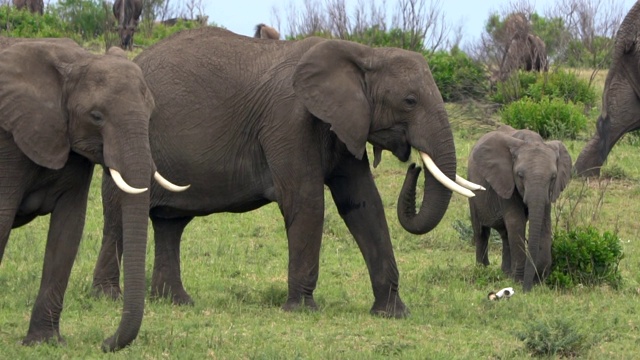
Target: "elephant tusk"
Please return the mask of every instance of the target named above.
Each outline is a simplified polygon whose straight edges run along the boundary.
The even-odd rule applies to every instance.
[[[183,186],[179,186],[172,183],[160,175],[160,173],[156,171],[154,174],[154,179],[164,188],[170,191],[175,192],[181,192],[186,190],[191,186],[189,185]]]
[[[474,183],[463,178],[456,174],[456,183],[470,190],[485,190],[487,189],[482,186]]]
[[[469,198],[476,195],[470,190],[458,184],[447,177],[437,166],[433,161],[430,156],[425,153],[419,152],[426,167],[433,176],[442,184],[449,189]]]
[[[109,168],[110,173],[114,181],[119,188],[123,191],[130,194],[138,194],[148,190],[148,188],[135,188],[126,183],[126,182],[122,177],[120,173],[116,170],[111,168]]]

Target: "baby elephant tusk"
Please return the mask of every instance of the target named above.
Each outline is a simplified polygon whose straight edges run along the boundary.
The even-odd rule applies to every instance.
[[[111,168],[109,168],[110,173],[114,181],[119,188],[123,191],[130,194],[138,194],[148,190],[148,188],[135,188],[126,183],[126,182],[122,177],[120,173],[116,170]]]
[[[442,184],[449,189],[469,198],[476,195],[470,190],[456,183],[447,177],[437,166],[430,157],[430,156],[425,153],[421,152],[420,153],[426,167],[433,176]]]
[[[154,174],[154,179],[164,188],[170,191],[175,192],[181,192],[186,190],[191,186],[189,185],[183,186],[179,186],[174,184],[170,182],[160,175],[160,173],[156,171]]]
[[[487,189],[482,186],[474,183],[463,178],[456,174],[456,183],[470,190],[485,190]]]

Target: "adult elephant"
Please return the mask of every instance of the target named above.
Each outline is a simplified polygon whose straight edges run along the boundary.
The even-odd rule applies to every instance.
[[[42,0],[13,0],[13,5],[18,9],[25,9],[25,8],[31,12],[32,13],[36,13],[42,15],[43,13],[44,5],[44,1]]]
[[[476,250],[476,262],[489,266],[488,251],[488,239],[492,228],[498,231],[502,239],[502,271],[523,283],[524,292],[531,290],[534,282],[543,279],[547,274],[551,265],[551,205],[570,181],[571,165],[571,158],[564,145],[558,141],[545,142],[539,134],[529,130],[516,130],[506,125],[481,137],[472,149],[468,163],[468,179],[488,189],[469,199],[470,212]],[[527,241],[525,231],[527,220],[529,224],[529,236]]]
[[[118,23],[118,30],[121,41],[121,48],[124,49],[132,50],[133,46],[133,37],[137,27],[142,10],[142,0],[116,0],[113,5],[113,13]]]
[[[30,344],[52,340],[62,341],[59,325],[64,295],[83,230],[89,187],[95,162],[101,164],[117,179],[122,192],[121,213],[127,219],[123,227],[124,261],[126,294],[121,322],[115,334],[104,342],[104,350],[114,350],[128,345],[137,336],[143,315],[145,288],[144,272],[149,194],[148,188],[155,166],[151,157],[148,139],[148,122],[155,103],[138,66],[119,56],[91,54],[70,40],[58,39],[46,41],[27,41],[10,45],[0,53],[0,259],[1,262],[11,229],[27,224],[38,216],[51,214],[40,289],[33,307],[29,329],[22,343]]]
[[[637,37],[637,25],[640,21],[640,3],[636,2],[624,19],[616,35],[611,67],[608,72],[605,82],[602,99],[602,109],[596,125],[596,132],[581,151],[575,164],[576,173],[582,176],[598,176],[601,168],[612,148],[622,136],[628,132],[640,129],[640,101],[638,97],[640,86],[640,49]]]
[[[499,65],[498,72],[499,79],[505,80],[513,71],[520,69],[527,71],[548,71],[548,63],[546,46],[543,40],[533,33],[530,25],[525,14],[521,13],[513,13],[505,20],[504,27],[495,33],[494,37],[503,48],[503,55]]]
[[[289,310],[302,306],[317,308],[312,295],[317,282],[324,212],[324,184],[329,187],[339,212],[359,246],[369,270],[375,301],[370,312],[395,317],[406,316],[407,310],[398,293],[399,277],[381,200],[373,179],[365,147],[367,142],[373,143],[374,165],[378,165],[382,149],[389,150],[403,162],[409,159],[412,147],[421,152],[430,166],[442,168],[440,180],[453,188],[473,194],[450,180],[455,177],[456,159],[453,138],[443,101],[425,60],[420,54],[399,49],[373,48],[347,41],[312,38],[289,42],[264,41],[240,36],[220,28],[209,27],[181,32],[157,43],[136,58],[157,101],[150,125],[150,145],[159,168],[179,180],[188,179],[193,186],[190,191],[177,196],[152,186],[150,215],[155,232],[155,262],[151,287],[154,295],[171,297],[176,304],[193,303],[180,278],[180,243],[183,230],[194,217],[220,212],[246,212],[277,201],[284,218],[289,247],[288,298],[283,308]],[[447,209],[452,192],[427,173],[421,210],[416,214],[415,189],[419,169],[411,165],[400,195],[398,214],[401,225],[411,233],[422,234],[435,228]],[[103,184],[105,219],[103,244],[94,275],[93,287],[100,293],[116,296],[120,294],[118,261],[122,234],[117,194],[110,178],[105,176]]]
[[[278,40],[280,39],[280,35],[278,31],[274,28],[264,24],[265,23],[261,23],[256,26],[255,31],[254,38],[256,38]]]

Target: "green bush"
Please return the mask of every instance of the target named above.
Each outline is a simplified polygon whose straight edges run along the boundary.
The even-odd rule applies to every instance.
[[[527,95],[528,89],[537,81],[539,74],[535,72],[529,72],[521,70],[512,73],[506,80],[496,83],[494,91],[490,97],[492,101],[502,104],[507,104],[517,100]]]
[[[535,100],[539,101],[546,96],[553,98],[563,99],[566,102],[580,103],[584,104],[586,108],[590,108],[594,106],[596,101],[596,95],[595,91],[586,80],[581,79],[574,73],[562,70],[558,70],[545,75],[539,75],[535,83],[531,84],[525,94]]]
[[[69,30],[77,35],[80,35],[83,40],[93,39],[102,35],[106,30],[107,20],[112,20],[113,16],[110,8],[103,5],[102,1],[98,0],[59,0],[57,4],[51,8],[52,15],[59,17],[68,26]]]
[[[587,340],[586,336],[573,328],[573,324],[569,320],[561,319],[555,319],[547,323],[538,321],[528,324],[525,330],[517,334],[517,338],[525,343],[526,350],[536,357],[547,357],[554,356],[571,358],[580,356],[591,347]]]
[[[197,28],[204,26],[200,23],[195,21],[186,21],[179,19],[174,26],[167,26],[160,24],[153,24],[151,30],[151,34],[149,34],[146,28],[136,34],[135,39],[135,44],[143,46],[149,46],[181,30]]]
[[[488,91],[488,81],[481,63],[473,60],[465,53],[454,48],[450,53],[445,51],[439,51],[425,56],[429,64],[433,77],[445,102],[453,102],[463,100],[469,98],[477,99],[484,98]]]
[[[34,14],[26,10],[18,10],[15,8],[8,5],[4,6],[0,6],[0,35],[4,36],[29,38],[52,37],[67,37],[71,32],[66,23],[56,15],[50,12],[46,12],[42,15],[38,14]]]
[[[618,288],[621,284],[622,279],[618,266],[623,256],[622,245],[617,235],[607,232],[600,234],[592,227],[576,228],[570,231],[561,230],[555,234],[552,246],[552,256],[553,262],[550,274],[546,280],[547,285],[555,287],[570,288],[581,284],[585,286],[595,286],[603,284],[607,284],[614,288]]]
[[[585,108],[589,109],[595,105],[597,98],[595,91],[586,80],[579,78],[575,73],[560,69],[547,73],[528,72],[521,70],[515,72],[508,78],[504,81],[497,83],[494,92],[491,96],[492,101],[502,104],[507,104],[525,97],[531,98],[536,101],[540,101],[545,97],[561,99],[566,102],[579,103],[584,104]]]
[[[563,100],[558,98],[551,99],[547,96],[543,96],[540,101],[536,101],[530,98],[526,97],[505,106],[500,112],[501,116],[502,122],[511,126],[517,129],[529,129],[537,132],[544,138],[550,138],[561,139],[566,138],[575,139],[580,131],[586,129],[587,119],[583,112],[584,105],[580,104],[567,103]]]

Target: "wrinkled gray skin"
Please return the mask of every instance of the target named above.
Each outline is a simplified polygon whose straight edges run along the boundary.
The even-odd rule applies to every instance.
[[[412,147],[431,155],[438,166],[451,179],[455,178],[456,160],[452,134],[442,99],[425,60],[420,54],[399,49],[373,48],[347,41],[310,38],[301,41],[277,42],[244,37],[219,28],[209,27],[181,32],[145,50],[134,60],[142,69],[158,105],[150,122],[151,147],[159,169],[170,174],[176,182],[189,179],[190,191],[173,195],[157,187],[152,187],[150,215],[155,233],[155,262],[152,280],[152,294],[172,298],[175,304],[189,304],[193,301],[184,289],[180,275],[180,243],[183,230],[194,217],[221,212],[246,212],[276,201],[284,218],[289,247],[288,298],[283,308],[288,311],[302,306],[317,308],[313,296],[319,272],[319,258],[324,216],[324,185],[328,186],[339,212],[359,246],[368,268],[375,298],[371,313],[402,318],[408,311],[398,293],[399,277],[382,202],[374,181],[365,147],[367,142],[373,144],[376,165],[384,148],[403,161],[408,161]],[[412,233],[426,233],[438,224],[448,207],[451,193],[427,172],[422,206],[416,214],[415,188],[419,169],[411,165],[400,195],[398,213],[401,224]],[[104,176],[103,189],[105,223],[103,244],[94,275],[94,289],[113,297],[120,295],[118,262],[121,236],[118,197],[109,178]]]
[[[25,8],[29,10],[29,11],[33,13],[37,13],[41,15],[43,14],[44,5],[44,1],[42,0],[13,0],[13,4],[17,9],[21,9]]]
[[[254,38],[256,38],[278,40],[280,39],[280,35],[278,31],[274,28],[266,25],[262,23],[261,23],[256,26],[255,31]]]
[[[118,31],[121,41],[121,48],[125,50],[132,50],[133,46],[133,37],[137,27],[142,10],[142,0],[116,0],[113,5],[113,13],[118,23]]]
[[[69,39],[55,39],[47,41],[22,41],[17,43],[0,52],[0,261],[1,261],[11,230],[26,224],[38,216],[51,214],[40,289],[33,307],[29,329],[22,343],[31,344],[52,340],[63,341],[59,328],[64,295],[83,230],[89,187],[95,163],[118,170],[131,186],[149,187],[153,167],[148,140],[148,123],[154,103],[138,65],[116,56],[90,54]],[[114,350],[128,345],[136,336],[141,325],[145,294],[144,266],[146,249],[149,191],[136,195],[123,195],[119,210],[125,219],[123,226],[125,285],[127,291],[121,323],[116,333],[103,344],[105,350]]]
[[[469,199],[470,212],[476,250],[476,259],[479,264],[489,265],[488,252],[488,241],[491,229],[498,230],[503,242],[502,255],[502,270],[516,280],[522,282],[524,291],[530,291],[534,282],[543,280],[551,267],[551,205],[558,197],[570,180],[571,166],[571,158],[564,145],[558,141],[544,142],[540,135],[530,130],[516,130],[508,126],[502,126],[497,130],[484,135],[475,145],[469,158],[468,169],[469,180],[483,186],[488,190],[481,192],[476,192],[476,196]],[[525,241],[525,229],[529,220],[528,247]]]
[[[640,3],[636,3],[631,9],[625,18],[616,34],[612,63],[606,78],[602,99],[602,109],[596,125],[596,132],[581,151],[575,164],[575,170],[578,175],[585,176],[599,176],[600,170],[612,148],[622,136],[628,132],[640,129],[640,100],[638,96],[640,92],[640,44],[638,36],[640,32]]]

